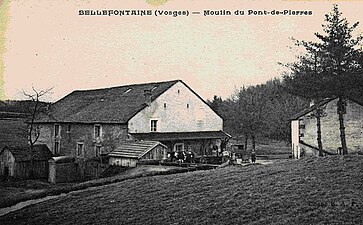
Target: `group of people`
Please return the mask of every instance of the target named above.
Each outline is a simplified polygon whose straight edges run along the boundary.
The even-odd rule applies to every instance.
[[[183,162],[190,163],[194,163],[195,156],[193,152],[191,151],[186,152],[184,151],[180,151],[178,152],[172,152],[168,153],[168,157],[172,162],[176,162],[176,161],[180,163],[185,163]]]
[[[187,151],[181,151],[177,152],[169,152],[167,157],[169,158],[171,162],[186,163],[194,163],[195,161],[195,154],[191,151],[185,152]],[[251,151],[250,157],[251,161],[252,164],[256,163],[256,153],[255,151]]]

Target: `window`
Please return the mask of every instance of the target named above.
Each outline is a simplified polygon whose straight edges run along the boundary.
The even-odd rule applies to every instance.
[[[175,152],[179,152],[184,150],[184,144],[182,143],[178,143],[174,145],[174,150]]]
[[[157,130],[157,126],[158,120],[151,120],[151,127],[150,131],[152,132],[156,132]]]
[[[55,124],[54,127],[54,137],[59,137],[60,135],[60,125],[59,124]]]
[[[95,138],[99,138],[101,135],[101,125],[96,125],[95,124],[94,129]]]
[[[166,108],[167,107],[167,103],[164,103],[164,108]]]
[[[187,108],[189,108],[189,103],[186,104]]]
[[[82,143],[77,143],[77,147],[76,152],[77,150],[76,155],[79,157],[83,157],[84,155],[84,144]]]
[[[67,133],[71,133],[71,124],[68,124],[67,129]]]
[[[98,157],[101,155],[101,146],[97,145],[96,147],[95,145],[95,156]]]
[[[177,93],[180,94],[180,90],[178,90]]]
[[[60,142],[59,141],[55,141],[54,144],[54,155],[59,155],[60,151]]]
[[[199,123],[203,123],[205,118],[205,112],[203,107],[199,107],[197,110],[196,115],[196,122]]]

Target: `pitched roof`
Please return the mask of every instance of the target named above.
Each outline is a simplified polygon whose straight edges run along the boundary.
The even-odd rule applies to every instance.
[[[329,98],[322,100],[324,101],[318,102],[318,103],[311,106],[310,107],[303,110],[298,113],[297,113],[290,118],[290,120],[296,120],[301,117],[314,110],[317,109],[317,108],[322,106],[335,99],[336,97],[334,98]]]
[[[131,158],[140,158],[148,152],[160,145],[166,148],[168,148],[166,146],[157,141],[141,141],[139,142],[126,142],[117,147],[118,148],[112,151],[112,152],[107,155],[109,156],[113,156]]]
[[[173,80],[171,81],[159,82],[128,85],[101,89],[87,90],[80,90],[74,91],[68,95],[53,104],[52,105],[46,115],[39,118],[36,122],[42,123],[51,122],[65,122],[88,123],[125,123],[141,110],[147,106],[146,99],[144,96],[144,91],[147,90],[151,91],[151,101],[153,101],[159,96],[175,84],[181,80]]]
[[[132,136],[140,140],[155,140],[159,141],[180,140],[192,140],[209,139],[228,138],[232,137],[231,136],[223,131],[199,131],[197,132],[164,132],[160,133],[156,132],[148,133],[131,133]]]
[[[290,120],[296,120],[303,116],[322,106],[339,97],[333,97],[331,98],[327,98],[321,101],[314,105],[310,106],[310,107],[305,109],[300,112],[297,113],[290,118]],[[348,99],[358,104],[363,106],[363,102],[362,100],[350,97],[345,97]]]
[[[15,159],[16,162],[22,162],[31,161],[32,153],[32,152],[29,145],[27,146],[5,146],[1,153],[6,150],[6,149],[10,151]],[[42,145],[34,145],[33,148],[34,160],[37,161],[46,161],[52,158],[53,156],[52,152],[49,149],[45,144],[40,144]]]

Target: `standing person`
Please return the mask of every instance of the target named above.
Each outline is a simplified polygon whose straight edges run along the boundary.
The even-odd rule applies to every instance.
[[[342,147],[338,147],[337,150],[337,154],[340,155],[342,154],[342,149],[343,151]]]
[[[256,152],[253,150],[252,149],[251,155],[251,159],[252,163],[255,163],[256,161]]]

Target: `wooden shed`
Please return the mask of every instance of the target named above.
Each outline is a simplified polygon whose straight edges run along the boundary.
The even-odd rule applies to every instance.
[[[137,142],[126,142],[119,146],[115,150],[108,154],[109,158],[109,164],[114,165],[128,167],[135,167],[139,161],[160,161],[166,159],[166,151],[167,147],[161,143],[157,141],[139,141]]]
[[[0,176],[18,178],[16,179],[39,178],[48,178],[49,168],[48,160],[53,157],[52,153],[46,145],[33,145],[33,152],[30,146],[5,146],[0,153]],[[33,156],[33,161],[31,160]]]

